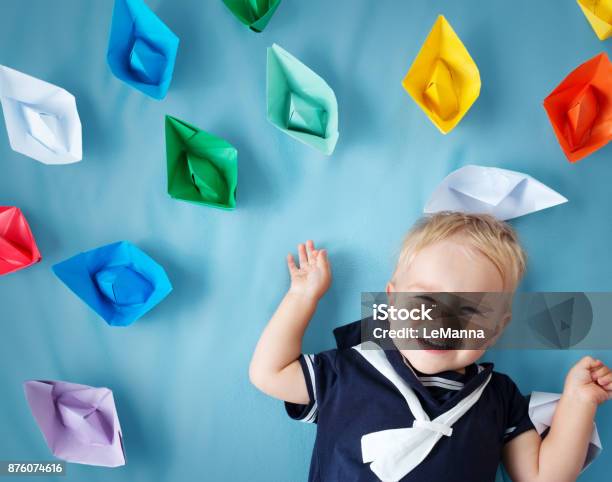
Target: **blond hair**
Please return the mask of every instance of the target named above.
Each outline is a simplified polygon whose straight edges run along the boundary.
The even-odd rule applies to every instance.
[[[519,242],[517,234],[510,225],[487,214],[469,214],[458,212],[445,211],[420,219],[408,232],[402,244],[397,265],[395,269],[394,277],[400,267],[407,267],[419,251],[427,246],[455,235],[463,235],[467,240],[468,244],[486,256],[496,267],[503,279],[505,289],[515,289],[523,275],[526,267],[526,255]]]

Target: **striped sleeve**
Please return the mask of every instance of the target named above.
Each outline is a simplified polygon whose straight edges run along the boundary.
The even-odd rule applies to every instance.
[[[298,404],[285,402],[285,408],[289,416],[293,419],[307,423],[317,423],[319,413],[319,409],[329,388],[335,379],[335,370],[334,366],[335,354],[335,350],[314,355],[310,354],[302,354],[299,360],[306,384],[310,400],[308,404]]]

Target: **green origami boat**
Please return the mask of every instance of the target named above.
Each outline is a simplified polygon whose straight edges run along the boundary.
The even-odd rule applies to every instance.
[[[296,58],[275,44],[267,50],[267,115],[270,122],[282,131],[304,143],[329,155],[334,151],[339,136],[338,127],[338,106],[336,96],[328,84],[319,76]]]
[[[236,205],[237,172],[238,166],[237,160],[238,152],[231,144],[188,123],[174,117],[166,115],[165,120],[166,152],[167,160],[168,192],[173,198],[224,209],[234,209]]]
[[[246,25],[252,30],[256,32],[262,32],[274,14],[281,1],[282,0],[223,0],[225,4],[229,9],[242,23]]]

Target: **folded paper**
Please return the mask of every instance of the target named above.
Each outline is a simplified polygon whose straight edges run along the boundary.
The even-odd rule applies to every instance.
[[[171,197],[183,200],[224,209],[233,209],[236,205],[236,195],[238,162],[237,158],[238,154],[237,149],[223,139],[219,138],[175,117],[166,116],[165,125],[167,164],[167,189]]]
[[[262,32],[269,22],[282,0],[223,0],[228,9],[234,14],[239,21],[246,25],[252,30],[256,32]]]
[[[551,425],[556,408],[562,395],[556,393],[540,392],[532,392],[529,402],[529,407],[528,411],[532,422],[538,433],[542,435]],[[593,430],[582,471],[592,463],[602,450],[602,446],[597,427],[593,422]]]
[[[145,314],[166,297],[172,290],[172,286],[163,268],[145,253],[129,242],[121,241],[94,249],[74,256],[53,266],[53,271],[60,280],[111,326],[127,326]]]
[[[610,38],[612,35],[612,0],[577,0],[578,4],[600,40],[604,40]]]
[[[580,66],[568,75],[559,85],[544,101],[545,108],[559,143],[566,156],[570,162],[576,162],[603,147],[612,139],[612,65],[606,53],[601,53]]]
[[[486,213],[492,215],[501,220],[507,220],[558,205],[567,202],[566,198],[530,176],[526,174],[501,168],[467,165],[449,174],[436,189],[425,206],[424,213],[429,214],[444,211],[456,211],[470,213]]]
[[[0,275],[4,275],[25,268],[34,264],[41,260],[41,256],[32,233],[25,217],[19,208],[10,206],[0,206]]]
[[[107,57],[108,64],[112,72],[116,77],[146,94],[156,99],[164,98],[171,82],[179,43],[179,39],[149,8],[142,0],[115,0]]]
[[[479,96],[481,85],[480,75],[477,66],[467,50],[444,16],[439,16],[403,81],[403,86],[413,99],[442,133],[447,134],[456,126]]]
[[[122,434],[112,391],[107,388],[97,388],[85,385],[56,381],[31,380],[24,383],[25,396],[31,411],[53,455],[68,462],[109,467],[126,465]]]
[[[5,66],[0,65],[0,98],[10,145],[13,150],[45,164],[68,164],[82,160],[82,128],[74,96],[62,88]]]
[[[328,84],[319,76],[309,68],[279,46],[275,44],[267,51],[267,115],[270,122],[282,131],[302,142],[329,155],[334,151],[339,136],[338,127],[338,106],[336,96]]]

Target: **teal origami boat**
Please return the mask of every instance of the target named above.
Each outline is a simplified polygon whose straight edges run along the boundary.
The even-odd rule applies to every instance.
[[[302,142],[328,155],[334,151],[339,136],[338,127],[338,104],[334,92],[328,84],[318,75],[296,58],[274,43],[267,51],[267,116],[269,121],[282,131]]]

